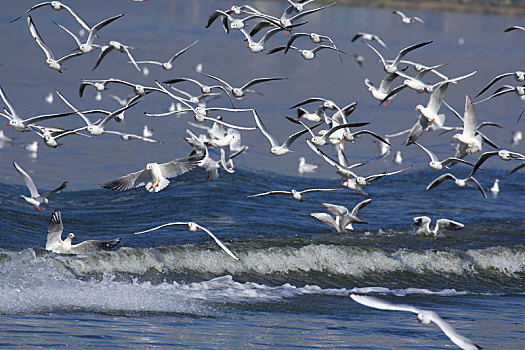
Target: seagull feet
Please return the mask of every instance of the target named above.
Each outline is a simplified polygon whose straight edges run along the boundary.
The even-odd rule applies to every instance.
[[[427,126],[428,126],[434,122],[435,120],[435,118],[432,119],[427,122]]]

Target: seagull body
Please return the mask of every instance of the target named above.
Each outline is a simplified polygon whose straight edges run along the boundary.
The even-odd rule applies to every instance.
[[[355,301],[363,305],[374,308],[383,310],[402,311],[411,312],[417,314],[417,320],[421,323],[426,325],[432,322],[436,324],[452,342],[462,349],[467,350],[477,350],[482,348],[471,341],[471,340],[457,333],[455,329],[449,324],[432,311],[420,309],[410,305],[402,304],[394,304],[371,296],[351,294],[351,298]]]
[[[297,115],[298,119],[300,118],[304,118],[309,121],[312,122],[319,122],[323,120],[325,120],[326,116],[322,107],[318,107],[314,112],[309,112],[306,110],[302,108],[298,108],[297,111]]]
[[[60,211],[54,211],[48,224],[48,232],[46,244],[46,250],[59,254],[86,254],[93,253],[104,250],[110,250],[119,244],[121,240],[120,238],[102,241],[100,240],[88,240],[75,245],[71,244],[73,238],[77,238],[75,234],[71,233],[68,234],[65,240],[60,239],[63,232],[63,224]]]
[[[55,128],[49,128],[36,125],[32,125],[28,127],[38,135],[43,138],[45,145],[51,148],[56,148],[62,144],[58,144],[58,139],[71,134],[76,134],[84,136],[89,136],[84,134],[80,133],[81,130],[85,130],[85,126],[80,128],[72,130],[67,130]]]
[[[487,197],[485,192],[477,180],[471,175],[466,178],[462,179],[459,179],[450,173],[446,173],[441,175],[432,181],[426,188],[427,191],[431,189],[436,187],[442,183],[447,180],[453,180],[455,184],[459,187],[465,187],[470,182],[474,182],[486,200]]]
[[[393,11],[393,14],[396,14],[400,16],[404,24],[410,24],[416,21],[424,24],[425,22],[421,19],[420,18],[415,16],[413,17],[406,16],[403,12],[399,11],[395,10],[397,11]]]
[[[381,81],[379,88],[376,88],[371,81],[367,77],[365,80],[365,84],[368,88],[371,93],[373,98],[380,101],[383,101],[388,98],[390,88],[393,81],[398,75],[396,74],[387,74]]]
[[[23,195],[20,196],[27,202],[33,206],[38,211],[42,212],[42,209],[40,207],[41,204],[48,204],[49,202],[47,198],[48,196],[53,194],[58,193],[63,190],[66,186],[67,182],[63,182],[61,186],[49,192],[40,195],[31,177],[15,162],[13,164],[15,168],[19,173],[22,177],[31,194],[31,197],[27,197]]]
[[[314,164],[307,163],[304,157],[300,157],[299,160],[298,172],[301,174],[306,173],[313,173],[318,167],[318,165]]]
[[[351,212],[344,206],[326,203],[321,204],[336,217],[332,217],[329,213],[312,213],[309,215],[318,221],[329,225],[336,229],[337,233],[343,233],[349,230],[353,230],[352,224],[357,223],[368,223],[356,217],[360,211],[370,203],[373,199],[366,199],[355,206]]]
[[[500,192],[499,185],[499,179],[495,179],[494,184],[488,189],[495,195]]]
[[[298,191],[294,189],[289,190],[291,191],[271,191],[252,195],[248,195],[247,198],[264,196],[269,195],[274,195],[279,194],[286,195],[290,195],[292,199],[302,202],[306,200],[306,198],[304,198],[304,194],[312,192],[336,191],[341,190],[339,189],[309,189],[301,191]]]
[[[54,56],[52,52],[47,46],[41,37],[36,28],[32,20],[31,16],[28,16],[27,23],[28,21],[28,26],[30,33],[40,47],[44,52],[46,56],[45,64],[51,69],[62,73],[62,69],[61,64],[70,59],[74,57],[82,54],[82,52],[77,52],[69,54],[57,60]]]
[[[186,225],[190,232],[195,232],[200,229],[207,233],[225,252],[235,260],[239,260],[239,258],[231,252],[231,250],[227,247],[210,231],[204,227],[194,222],[170,222],[172,223],[167,223],[150,229],[133,233],[136,234],[141,234],[149,232],[160,229],[164,227],[176,225]]]
[[[313,44],[319,44],[325,41],[329,41],[335,49],[335,46],[332,40],[329,36],[323,35],[316,33],[294,33],[287,42],[284,53],[286,54],[289,49],[294,41],[298,38],[307,36]]]
[[[432,235],[436,236],[443,230],[458,230],[464,228],[464,224],[454,221],[442,218],[437,220],[434,229],[431,230],[430,227],[431,219],[427,216],[413,217],[414,224],[418,227],[416,234]]]

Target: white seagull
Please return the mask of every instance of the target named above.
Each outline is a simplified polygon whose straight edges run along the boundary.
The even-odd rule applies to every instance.
[[[46,244],[46,250],[61,254],[86,254],[93,253],[104,250],[110,250],[119,244],[122,238],[118,238],[110,240],[88,240],[72,246],[72,239],[77,237],[74,233],[69,233],[64,241],[61,238],[63,231],[63,224],[60,211],[55,211],[52,215],[48,224],[48,232]]]
[[[188,230],[191,232],[195,232],[200,229],[207,233],[226,253],[234,259],[239,261],[239,259],[236,255],[232,253],[230,249],[223,244],[213,233],[204,227],[194,222],[171,222],[153,228],[138,232],[134,232],[134,234],[141,234],[149,232],[160,229],[164,227],[176,225],[183,225],[187,226]]]
[[[405,24],[410,24],[416,21],[424,24],[425,22],[421,19],[420,18],[415,16],[413,17],[406,16],[403,12],[397,10],[392,12],[395,14],[399,15],[402,19],[402,22]]]
[[[240,99],[245,96],[246,92],[254,92],[248,88],[256,84],[269,81],[280,80],[284,80],[289,78],[285,77],[277,77],[259,78],[253,79],[247,83],[240,87],[234,87],[222,79],[212,75],[205,73],[201,73],[204,75],[221,83],[225,85],[226,87],[232,94],[235,98]]]
[[[326,203],[322,203],[323,206],[335,216],[335,218],[327,213],[311,213],[310,216],[322,223],[327,224],[335,228],[338,233],[343,233],[349,230],[353,230],[352,223],[368,223],[356,217],[360,211],[372,201],[372,199],[367,199],[357,204],[350,213],[345,206]]]
[[[252,195],[248,195],[247,198],[264,196],[269,195],[281,194],[286,195],[290,195],[292,199],[302,202],[306,200],[303,195],[307,193],[314,192],[334,191],[338,191],[341,189],[319,189],[315,188],[317,189],[309,189],[301,191],[298,191],[294,189],[292,189],[289,191],[271,191]]]
[[[351,40],[351,42],[355,42],[357,39],[361,38],[364,40],[370,41],[374,40],[378,42],[379,44],[385,48],[387,48],[387,47],[383,40],[378,36],[377,35],[363,32],[359,32],[355,34]]]
[[[192,47],[197,44],[199,40],[196,40],[196,41],[179,51],[172,56],[168,61],[164,62],[154,61],[152,60],[136,61],[137,64],[149,64],[160,65],[163,69],[168,71],[172,69],[173,67],[173,61]]]
[[[182,157],[169,162],[159,164],[155,162],[146,164],[145,169],[125,175],[117,179],[101,185],[104,188],[120,191],[123,191],[138,187],[145,185],[146,190],[150,192],[158,192],[166,187],[171,182],[167,179],[179,176],[189,171],[197,166],[202,157]]]
[[[63,182],[61,186],[49,192],[40,195],[31,177],[15,162],[13,164],[15,168],[19,173],[22,177],[31,194],[31,197],[27,197],[23,195],[20,196],[27,202],[33,206],[38,211],[42,212],[42,209],[40,207],[41,204],[48,204],[49,202],[47,198],[48,196],[53,194],[58,193],[63,190],[66,186],[67,182]]]
[[[486,200],[487,197],[485,192],[479,182],[471,175],[470,174],[467,178],[461,179],[456,178],[453,174],[449,173],[446,173],[441,175],[432,181],[426,188],[427,191],[434,188],[442,183],[447,180],[453,180],[455,184],[459,187],[465,187],[470,182],[474,182]]]
[[[136,61],[129,50],[134,48],[126,45],[114,40],[112,40],[106,45],[101,46],[101,51],[94,67],[93,66],[93,70],[95,70],[101,62],[104,57],[110,52],[114,50],[126,54],[130,60],[130,61],[139,72],[142,72]]]
[[[417,320],[421,323],[426,325],[432,322],[436,324],[452,342],[462,349],[467,350],[477,350],[482,348],[469,339],[457,333],[455,329],[448,323],[441,318],[433,311],[420,309],[410,305],[402,304],[393,304],[375,297],[355,294],[350,294],[351,298],[355,301],[363,305],[374,308],[383,310],[402,311],[411,312],[417,314]]]
[[[382,62],[384,70],[387,73],[392,74],[398,71],[398,66],[401,60],[405,55],[414,50],[429,44],[434,41],[428,41],[417,44],[409,46],[400,50],[395,59],[389,64],[384,58],[374,47],[369,44],[365,42],[364,43],[372,49],[379,57]]]
[[[29,31],[36,42],[44,52],[46,56],[45,64],[51,69],[62,73],[62,69],[61,64],[70,59],[74,57],[82,54],[82,52],[75,52],[67,55],[57,60],[54,56],[52,52],[47,46],[41,37],[36,28],[32,20],[31,16],[28,16],[28,19],[27,19]]]
[[[442,218],[437,220],[434,229],[431,230],[430,227],[431,219],[427,216],[419,216],[413,218],[414,223],[418,228],[416,233],[419,234],[432,235],[436,236],[443,230],[458,230],[464,228],[464,224],[454,221],[447,219]]]
[[[270,153],[277,156],[281,156],[291,151],[289,148],[294,141],[299,137],[309,131],[308,129],[304,129],[289,136],[282,145],[279,145],[277,141],[267,130],[262,121],[258,115],[255,109],[252,109],[254,118],[257,125],[260,130],[266,138],[267,138],[271,145]]]
[[[53,10],[59,11],[63,9],[67,10],[85,30],[90,31],[91,29],[87,23],[71,8],[64,4],[59,1],[47,1],[35,5],[30,8],[20,16],[10,21],[11,24],[16,21],[25,15],[33,10],[43,6],[50,5]]]
[[[307,173],[313,173],[318,167],[318,165],[314,164],[307,163],[305,159],[305,157],[300,157],[299,160],[298,171],[300,174]]]
[[[436,155],[431,151],[427,148],[420,144],[416,142],[412,142],[415,144],[425,151],[430,158],[430,162],[427,165],[436,170],[441,170],[444,168],[448,168],[448,164],[453,164],[457,162],[461,162],[469,165],[474,166],[474,165],[462,159],[453,157],[449,157],[442,161],[440,161]]]

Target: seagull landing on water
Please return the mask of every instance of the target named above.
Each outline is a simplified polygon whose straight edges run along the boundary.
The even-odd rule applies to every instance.
[[[46,244],[46,250],[61,254],[85,254],[92,253],[104,250],[110,250],[119,244],[122,238],[118,238],[110,240],[88,240],[72,246],[72,239],[76,238],[75,233],[69,233],[64,241],[60,238],[63,232],[63,224],[60,211],[54,211],[48,224],[48,232]]]
[[[464,228],[464,224],[454,221],[442,218],[437,220],[434,229],[431,230],[430,227],[431,219],[427,216],[413,217],[414,224],[418,227],[416,234],[420,234],[431,235],[437,236],[442,230],[458,230]]]

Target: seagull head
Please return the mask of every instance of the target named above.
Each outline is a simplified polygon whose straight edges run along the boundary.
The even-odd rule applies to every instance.
[[[421,311],[423,312],[419,312],[417,316],[417,320],[422,324],[424,324],[426,325],[431,323],[432,321],[432,314],[436,314],[435,313],[428,311]]]
[[[75,237],[77,236],[73,233],[69,233],[67,237],[71,239],[77,238]]]

